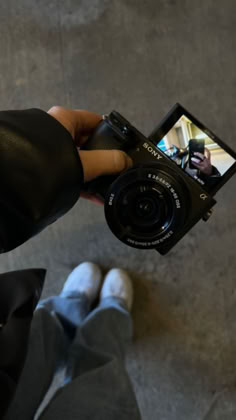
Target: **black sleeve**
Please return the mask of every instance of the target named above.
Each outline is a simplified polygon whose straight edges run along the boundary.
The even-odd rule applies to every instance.
[[[221,174],[216,167],[212,165],[212,175],[210,176],[214,176],[219,178],[221,175]]]
[[[0,111],[0,252],[5,252],[15,248],[42,230],[69,210],[78,200],[83,182],[83,168],[75,145],[71,135],[59,122],[45,111],[33,108],[20,111]]]
[[[220,172],[218,170],[215,166],[212,165],[212,173],[210,176],[205,174],[200,171],[199,172],[199,177],[204,183],[209,192],[211,191],[213,187],[217,185],[221,176]]]
[[[40,298],[43,288],[46,271],[42,269],[28,269],[26,270],[14,271],[0,274],[0,361],[0,419],[4,418],[4,414],[14,396],[22,370],[24,366],[28,348],[29,334],[34,311]]]

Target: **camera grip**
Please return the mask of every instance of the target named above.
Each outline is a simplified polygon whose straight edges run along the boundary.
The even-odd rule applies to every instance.
[[[89,138],[86,142],[80,149],[89,151],[92,150],[110,150],[115,149],[122,150],[122,144],[116,135],[114,131],[105,120],[100,122],[97,127]],[[82,190],[82,191],[96,196],[100,199],[105,200],[106,192],[112,182],[116,179],[117,175],[106,176],[102,176],[84,184]]]
[[[110,150],[114,149],[123,150],[123,142],[121,142],[120,134],[119,136],[117,135],[113,127],[110,127],[109,122],[108,124],[106,120],[100,122],[97,127],[89,138],[86,142],[80,149],[83,150]]]

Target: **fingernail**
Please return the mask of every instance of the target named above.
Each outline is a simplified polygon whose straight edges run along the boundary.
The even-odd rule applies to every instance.
[[[127,159],[127,167],[130,168],[133,166],[133,162],[131,158],[128,156]]]

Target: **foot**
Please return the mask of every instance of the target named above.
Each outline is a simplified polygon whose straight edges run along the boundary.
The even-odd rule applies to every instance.
[[[74,293],[85,294],[88,298],[92,304],[98,295],[101,286],[102,278],[102,273],[98,265],[90,262],[84,262],[79,265],[71,272],[66,281],[62,290],[62,295],[65,291],[66,293],[70,292]]]
[[[102,289],[101,288],[100,298],[101,300],[108,297],[114,297],[122,300],[126,308],[130,311],[132,306],[133,298],[133,289],[131,280],[125,270],[115,268],[110,270],[105,277]]]

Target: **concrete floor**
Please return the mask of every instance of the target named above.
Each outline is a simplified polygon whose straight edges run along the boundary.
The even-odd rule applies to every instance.
[[[176,101],[180,102],[232,147],[236,149],[235,133],[236,129],[236,4],[234,0],[147,0],[50,0],[23,0],[19,2],[9,0],[0,3],[0,86],[1,110],[37,107],[47,110],[54,104],[106,113],[114,109],[120,112],[147,135]],[[68,272],[76,265],[85,260],[91,260],[102,265],[105,270],[117,265],[126,269],[132,274],[135,288],[134,319],[134,341],[127,354],[127,368],[130,374],[144,420],[227,420],[236,418],[236,360],[236,257],[235,253],[236,233],[236,176],[216,196],[218,202],[211,220],[198,223],[167,256],[163,257],[154,251],[141,251],[126,247],[115,238],[106,225],[102,208],[81,199],[67,215],[35,238],[18,249],[0,257],[0,271],[41,266],[49,269],[43,296],[59,293]]]

